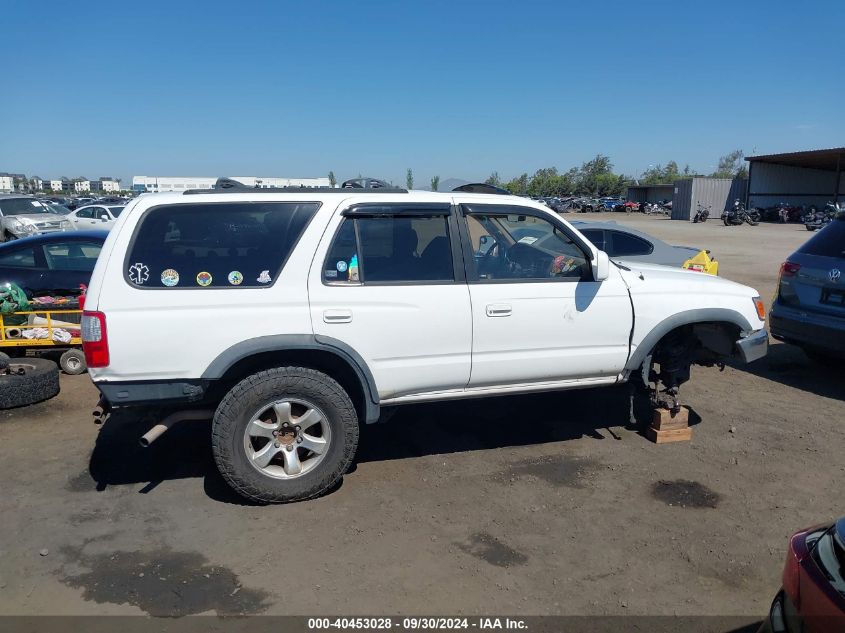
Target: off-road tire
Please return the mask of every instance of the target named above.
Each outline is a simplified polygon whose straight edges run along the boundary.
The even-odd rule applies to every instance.
[[[349,467],[357,449],[359,430],[357,413],[348,395],[336,381],[321,372],[301,367],[282,367],[259,372],[240,381],[227,393],[216,410],[212,425],[212,450],[216,464],[222,476],[237,493],[251,500],[267,503],[283,503],[309,499],[325,493],[340,480]],[[290,479],[276,479],[261,473],[250,463],[243,446],[244,433],[251,416],[263,406],[282,398],[302,398],[315,403],[325,415],[331,428],[331,443],[323,460],[311,470],[298,477]]]
[[[0,409],[6,409],[24,406],[43,401],[53,397],[59,393],[59,368],[53,361],[39,358],[28,358],[19,360],[12,359],[9,364],[12,370],[19,366],[23,366],[25,370],[25,375],[0,375]]]
[[[87,369],[87,365],[83,351],[76,349],[69,349],[62,353],[59,359],[59,365],[64,373],[71,375],[78,375],[84,373]]]

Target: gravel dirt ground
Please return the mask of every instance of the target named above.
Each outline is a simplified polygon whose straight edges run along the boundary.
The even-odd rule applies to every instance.
[[[402,407],[389,423],[363,428],[358,458],[340,486],[321,499],[284,506],[250,506],[230,492],[213,466],[207,422],[183,423],[144,451],[136,441],[152,422],[137,413],[117,413],[101,428],[91,422],[97,393],[87,376],[62,376],[62,394],[45,403],[0,413],[0,614],[491,614],[719,614],[761,619],[777,589],[788,536],[795,530],[845,514],[841,482],[845,473],[845,392],[841,372],[812,365],[798,349],[774,343],[767,358],[749,367],[697,368],[681,393],[695,423],[692,442],[655,446],[627,425],[627,401],[624,387]],[[626,222],[670,242],[709,248],[720,262],[722,276],[754,286],[770,304],[780,263],[810,235],[799,225],[725,226],[713,220],[701,225],[639,215],[597,214],[591,218]]]

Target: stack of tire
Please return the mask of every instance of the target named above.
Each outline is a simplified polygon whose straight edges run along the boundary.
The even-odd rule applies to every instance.
[[[4,353],[0,353],[0,409],[7,409],[29,405],[51,398],[59,393],[59,369],[55,362],[39,358],[20,358],[12,359]]]

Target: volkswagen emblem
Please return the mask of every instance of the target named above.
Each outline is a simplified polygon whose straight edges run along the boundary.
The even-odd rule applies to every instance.
[[[838,283],[841,277],[841,271],[836,268],[829,270],[828,274],[829,280],[833,283]]]

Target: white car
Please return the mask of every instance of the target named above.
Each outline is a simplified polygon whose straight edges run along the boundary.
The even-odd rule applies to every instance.
[[[174,412],[141,439],[147,445],[181,418],[210,419],[214,458],[224,478],[242,495],[268,503],[315,497],[330,488],[344,473],[356,452],[360,422],[377,422],[382,407],[430,401],[599,386],[659,383],[672,394],[688,379],[691,364],[714,365],[731,356],[747,363],[767,354],[764,307],[756,290],[721,278],[655,265],[614,263],[557,214],[540,204],[518,196],[377,189],[251,189],[228,184],[229,188],[141,196],[126,207],[104,245],[88,289],[81,333],[90,374],[103,397],[104,408],[148,405],[172,407]]]
[[[76,230],[110,230],[125,207],[120,205],[105,205],[91,204],[77,209],[69,213],[66,217],[73,225]]]

